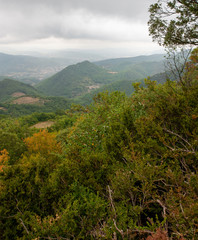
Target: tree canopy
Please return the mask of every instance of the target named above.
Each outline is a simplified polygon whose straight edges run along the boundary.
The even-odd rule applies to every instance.
[[[128,239],[141,240],[167,240],[172,239],[177,240],[198,239],[198,137],[198,91],[197,76],[198,50],[194,49],[186,66],[186,71],[182,77],[190,80],[190,85],[186,88],[174,81],[168,81],[162,85],[147,79],[144,88],[138,83],[134,84],[135,92],[129,97],[120,92],[103,92],[95,96],[93,104],[86,108],[74,106],[63,115],[57,116],[55,125],[47,130],[39,131],[27,128],[25,122],[29,124],[30,119],[24,116],[20,121],[0,119],[0,137],[2,138],[0,152],[0,233],[1,239],[33,240],[52,239],[85,239],[89,240],[110,239],[124,240]],[[17,144],[13,144],[13,136]]]
[[[148,23],[149,27],[149,32],[152,37],[154,41],[157,41],[161,45],[165,46],[186,45],[193,45],[198,46],[198,0],[165,0],[167,1],[162,0],[158,0],[157,3],[151,5],[149,9],[150,14],[150,18]]]

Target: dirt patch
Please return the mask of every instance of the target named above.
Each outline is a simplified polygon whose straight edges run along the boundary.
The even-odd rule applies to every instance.
[[[39,98],[25,97],[21,97],[17,99],[12,102],[14,104],[31,104],[42,105],[44,104],[44,100],[43,100]]]
[[[21,92],[16,92],[11,95],[13,97],[20,97],[26,95],[25,93]]]
[[[109,71],[108,73],[113,74],[118,74],[118,72],[113,72]]]
[[[46,122],[41,122],[34,125],[29,128],[36,128],[40,129],[40,128],[44,129],[45,128],[50,127],[55,123],[52,121],[44,121]]]
[[[89,93],[91,90],[100,88],[100,85],[96,84],[97,85],[93,85],[87,86],[88,90]]]
[[[0,110],[7,111],[7,109],[3,107],[0,107]]]

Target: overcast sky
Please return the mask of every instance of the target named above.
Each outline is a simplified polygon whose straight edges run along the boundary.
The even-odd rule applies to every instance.
[[[161,49],[156,43],[152,43],[151,37],[148,34],[148,28],[147,24],[149,16],[148,9],[151,4],[156,2],[156,0],[0,0],[0,52],[29,51],[39,51],[67,49],[106,49],[110,48],[115,49],[126,49],[137,54],[157,52]]]

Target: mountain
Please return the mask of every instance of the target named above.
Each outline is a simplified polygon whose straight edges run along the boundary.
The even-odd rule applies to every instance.
[[[123,58],[111,59],[95,62],[95,64],[103,68],[109,70],[107,71],[117,72],[119,76],[119,79],[126,80],[130,80],[141,79],[164,71],[164,55],[162,54],[157,54],[153,55],[145,56],[140,56],[127,58]]]
[[[164,55],[162,54],[155,54],[153,55],[145,55],[133,57],[121,58],[110,59],[94,62],[97,65],[105,68],[112,71],[118,71],[116,72],[124,71],[128,70],[128,69],[137,64],[140,64],[152,62],[160,62],[164,60]]]
[[[98,88],[102,85],[107,84],[114,81],[114,74],[110,73],[106,70],[88,61],[86,61],[73,65],[71,65],[49,78],[42,81],[35,87],[44,93],[44,94],[54,96],[65,96],[69,98],[73,98],[84,94]]]

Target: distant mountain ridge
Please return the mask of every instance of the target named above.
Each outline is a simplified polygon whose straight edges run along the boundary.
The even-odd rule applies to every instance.
[[[93,62],[97,65],[105,68],[109,70],[116,71],[121,72],[119,71],[124,71],[130,68],[131,66],[142,63],[154,62],[156,63],[158,62],[162,62],[164,59],[164,54],[155,54],[151,55],[142,55],[134,57],[116,58]]]
[[[110,71],[117,72],[118,72],[119,76],[119,80],[130,80],[141,79],[162,72],[164,72],[164,55],[162,54],[155,54],[153,55],[132,57],[124,58],[109,59],[101,61],[95,62],[95,64],[101,67]]]
[[[163,72],[164,67],[162,54],[155,54],[157,55],[145,56],[141,56],[129,58],[125,58],[111,59],[92,63],[88,61],[86,61],[73,65],[71,65],[65,68],[51,77],[44,80],[37,84],[36,88],[43,92],[44,94],[54,96],[65,96],[69,98],[75,98],[81,96],[113,82],[119,81],[132,81],[133,82],[158,73]],[[119,82],[119,87],[121,83]]]
[[[87,61],[86,61],[73,65],[71,65],[49,78],[42,81],[35,87],[44,93],[44,94],[54,96],[65,96],[69,98],[73,98],[84,94],[88,92],[92,89],[98,88],[102,85],[112,82],[114,80],[114,76],[106,70],[101,68],[94,64]]]
[[[34,83],[34,94],[41,94],[44,96],[65,97],[75,101],[77,98],[86,99],[101,91],[107,90],[111,91],[116,90],[124,91],[128,94],[132,93],[133,89],[131,86],[132,82],[142,81],[146,77],[155,75],[154,79],[160,80],[163,76],[163,82],[165,76],[160,73],[164,72],[164,54],[155,54],[153,55],[132,57],[111,59],[95,62],[84,61],[76,64],[70,65],[60,71],[56,71],[56,73],[45,79],[36,83],[36,79],[32,80],[28,77],[19,81],[27,82],[30,84]],[[28,76],[28,71],[31,71],[39,65],[39,69],[51,64],[56,67],[56,59],[46,59],[20,55],[16,56],[0,53],[0,71],[2,68],[6,72],[11,67],[10,64],[16,68],[14,69],[20,73],[24,71]],[[11,84],[15,89],[19,88],[24,89],[26,85],[20,85],[14,81],[9,85],[10,80],[6,82],[7,88],[1,84],[5,84],[4,77],[0,77],[0,86],[2,89],[8,89],[11,90]],[[7,97],[5,93],[0,91],[0,99]],[[4,74],[0,72],[0,76]],[[28,68],[29,64],[32,67]]]

